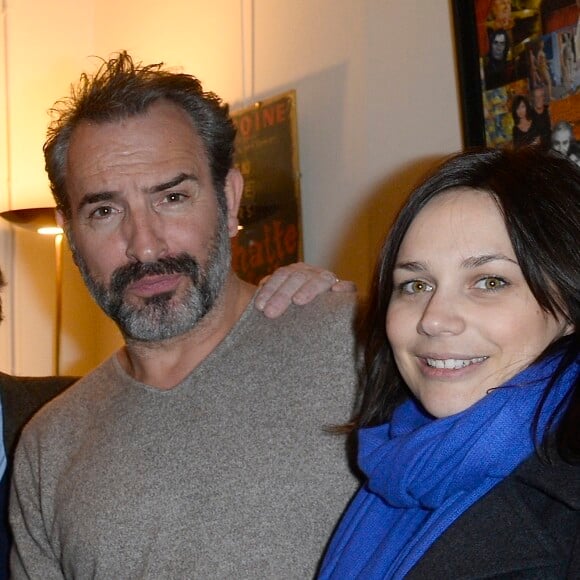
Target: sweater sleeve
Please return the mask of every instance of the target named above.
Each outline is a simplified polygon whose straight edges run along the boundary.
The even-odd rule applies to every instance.
[[[43,511],[39,450],[34,440],[29,438],[18,445],[15,458],[10,499],[10,521],[13,533],[13,543],[10,562],[12,579],[17,580],[22,578],[44,580],[63,579],[64,575],[48,536],[47,529],[50,525],[50,520]]]

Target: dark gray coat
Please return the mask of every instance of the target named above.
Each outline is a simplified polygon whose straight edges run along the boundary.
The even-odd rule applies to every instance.
[[[572,466],[561,462],[554,465],[545,464],[535,455],[520,466],[512,475],[492,490],[459,518],[433,545],[407,576],[407,580],[470,579],[489,578],[539,580],[580,579],[580,466]]]
[[[14,452],[19,435],[26,422],[47,402],[57,395],[77,379],[73,377],[18,377],[0,373],[0,397],[3,421],[3,442],[8,462],[8,468],[0,482],[0,580],[8,577],[8,556],[10,544],[10,538],[8,528],[7,505],[10,469]]]

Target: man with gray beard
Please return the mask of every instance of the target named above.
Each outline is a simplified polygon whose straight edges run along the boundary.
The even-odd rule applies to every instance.
[[[190,75],[167,72],[159,65],[137,66],[125,52],[103,64],[94,76],[83,75],[70,98],[59,103],[45,146],[46,165],[60,220],[91,295],[122,330],[126,346],[38,413],[22,434],[16,455],[11,498],[11,519],[15,542],[11,562],[13,578],[117,578],[312,578],[327,539],[358,482],[349,470],[344,441],[324,428],[348,420],[356,380],[353,324],[354,296],[329,292],[305,307],[293,307],[275,320],[254,309],[254,287],[240,280],[231,270],[229,239],[236,235],[243,181],[233,164],[234,127],[225,105]]]

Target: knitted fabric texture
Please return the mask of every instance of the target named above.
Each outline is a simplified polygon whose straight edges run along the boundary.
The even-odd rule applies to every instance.
[[[319,578],[382,578],[403,578],[435,541],[459,516],[506,477],[534,451],[534,435],[531,428],[532,419],[560,358],[553,358],[524,370],[465,411],[449,417],[433,420],[413,398],[397,408],[390,423],[377,427],[361,430],[359,438],[359,464],[368,479],[345,514],[331,542]],[[574,362],[551,390],[543,406],[538,427],[540,433],[544,433],[549,418],[567,396],[578,373],[579,361]]]

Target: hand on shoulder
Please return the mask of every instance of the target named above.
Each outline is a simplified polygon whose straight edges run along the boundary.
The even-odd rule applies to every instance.
[[[327,291],[338,292],[356,292],[356,285],[350,281],[342,281],[331,271],[308,264],[299,262],[278,269],[260,282],[260,287],[256,295],[255,304],[256,308],[261,311],[269,318],[275,318],[283,314],[292,303],[301,306],[309,303],[319,295]]]

